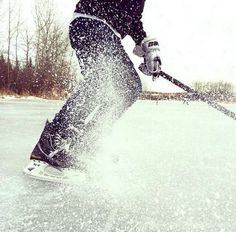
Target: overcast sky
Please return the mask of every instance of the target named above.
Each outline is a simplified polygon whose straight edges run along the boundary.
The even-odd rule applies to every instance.
[[[158,38],[161,48],[163,66],[163,70],[184,82],[188,84],[196,80],[223,80],[233,82],[236,86],[236,27],[235,0],[177,0],[146,0],[145,9],[143,15],[143,20],[144,26],[148,34]],[[54,0],[61,19],[67,24],[69,22],[77,0]],[[30,25],[32,19],[32,11],[31,6],[33,6],[34,0],[10,0],[21,5],[24,13],[24,17]],[[167,84],[166,80],[159,80],[154,86],[158,85],[160,90],[172,90],[172,84]],[[130,55],[134,45],[131,39],[125,38],[124,45]],[[0,0],[1,10],[9,0]],[[141,61],[137,58],[133,58],[136,66]]]

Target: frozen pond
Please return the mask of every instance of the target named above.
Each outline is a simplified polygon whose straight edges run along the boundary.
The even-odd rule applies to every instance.
[[[46,119],[51,119],[63,103],[59,101],[51,101],[32,99],[0,99],[0,143],[1,147],[0,158],[0,231],[53,231],[108,232],[187,232],[191,231],[222,232],[236,232],[236,121],[231,119],[202,103],[191,103],[187,105],[180,102],[161,101],[157,104],[153,101],[139,101],[117,122],[111,135],[103,141],[103,150],[89,164],[90,178],[76,185],[57,184],[44,182],[27,178],[22,174],[22,170],[27,164],[30,153],[37,141]],[[226,107],[236,112],[236,105],[226,105]]]

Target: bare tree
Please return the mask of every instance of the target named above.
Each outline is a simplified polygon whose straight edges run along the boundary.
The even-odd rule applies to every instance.
[[[33,41],[33,37],[35,37],[31,34],[30,33],[28,28],[23,28],[25,29],[21,31],[22,44],[24,53],[25,53],[25,66],[28,67],[30,63],[30,54],[32,49]]]
[[[20,32],[20,26],[22,25],[21,20],[21,8],[19,5],[18,12],[18,17],[15,28],[15,59],[16,65],[19,65],[18,52],[19,49],[18,44]]]
[[[11,0],[9,0],[8,7],[8,39],[7,54],[8,71],[7,78],[7,86],[9,86],[10,78],[10,60],[11,44],[11,38],[12,40],[11,31],[11,16],[12,12],[11,5]]]
[[[36,27],[35,42],[35,65],[38,78],[37,84],[39,89],[53,95],[57,95],[57,93],[61,92],[60,89],[65,89],[68,87],[70,78],[71,77],[70,72],[69,60],[67,59],[69,44],[67,36],[62,29],[63,28],[56,20],[53,6],[52,1],[42,1],[36,2],[35,9],[35,23]]]
[[[6,11],[1,4],[2,4],[2,0],[0,0],[0,16],[1,20],[3,20],[6,14]],[[4,32],[0,31],[0,35],[2,38],[3,33]]]

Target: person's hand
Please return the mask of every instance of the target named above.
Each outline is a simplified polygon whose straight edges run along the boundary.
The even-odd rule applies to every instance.
[[[141,43],[140,45],[136,45],[133,51],[134,54],[140,57],[143,57],[144,59],[144,63],[142,63],[139,67],[139,68],[144,74],[150,76],[154,76],[152,75],[158,76],[161,70],[161,66],[160,51],[159,44],[157,40],[152,38],[145,38]]]

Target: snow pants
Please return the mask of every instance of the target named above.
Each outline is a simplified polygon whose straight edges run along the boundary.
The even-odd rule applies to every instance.
[[[54,132],[61,134],[62,137],[76,136],[76,140],[79,141],[77,145],[77,154],[84,153],[93,153],[96,148],[96,142],[103,132],[110,128],[113,123],[137,100],[142,90],[141,82],[132,62],[129,58],[122,45],[121,40],[108,25],[98,20],[80,17],[73,20],[69,28],[70,41],[72,48],[76,51],[81,71],[82,77],[78,84],[76,90],[66,102],[60,111],[49,125],[54,128]]]

